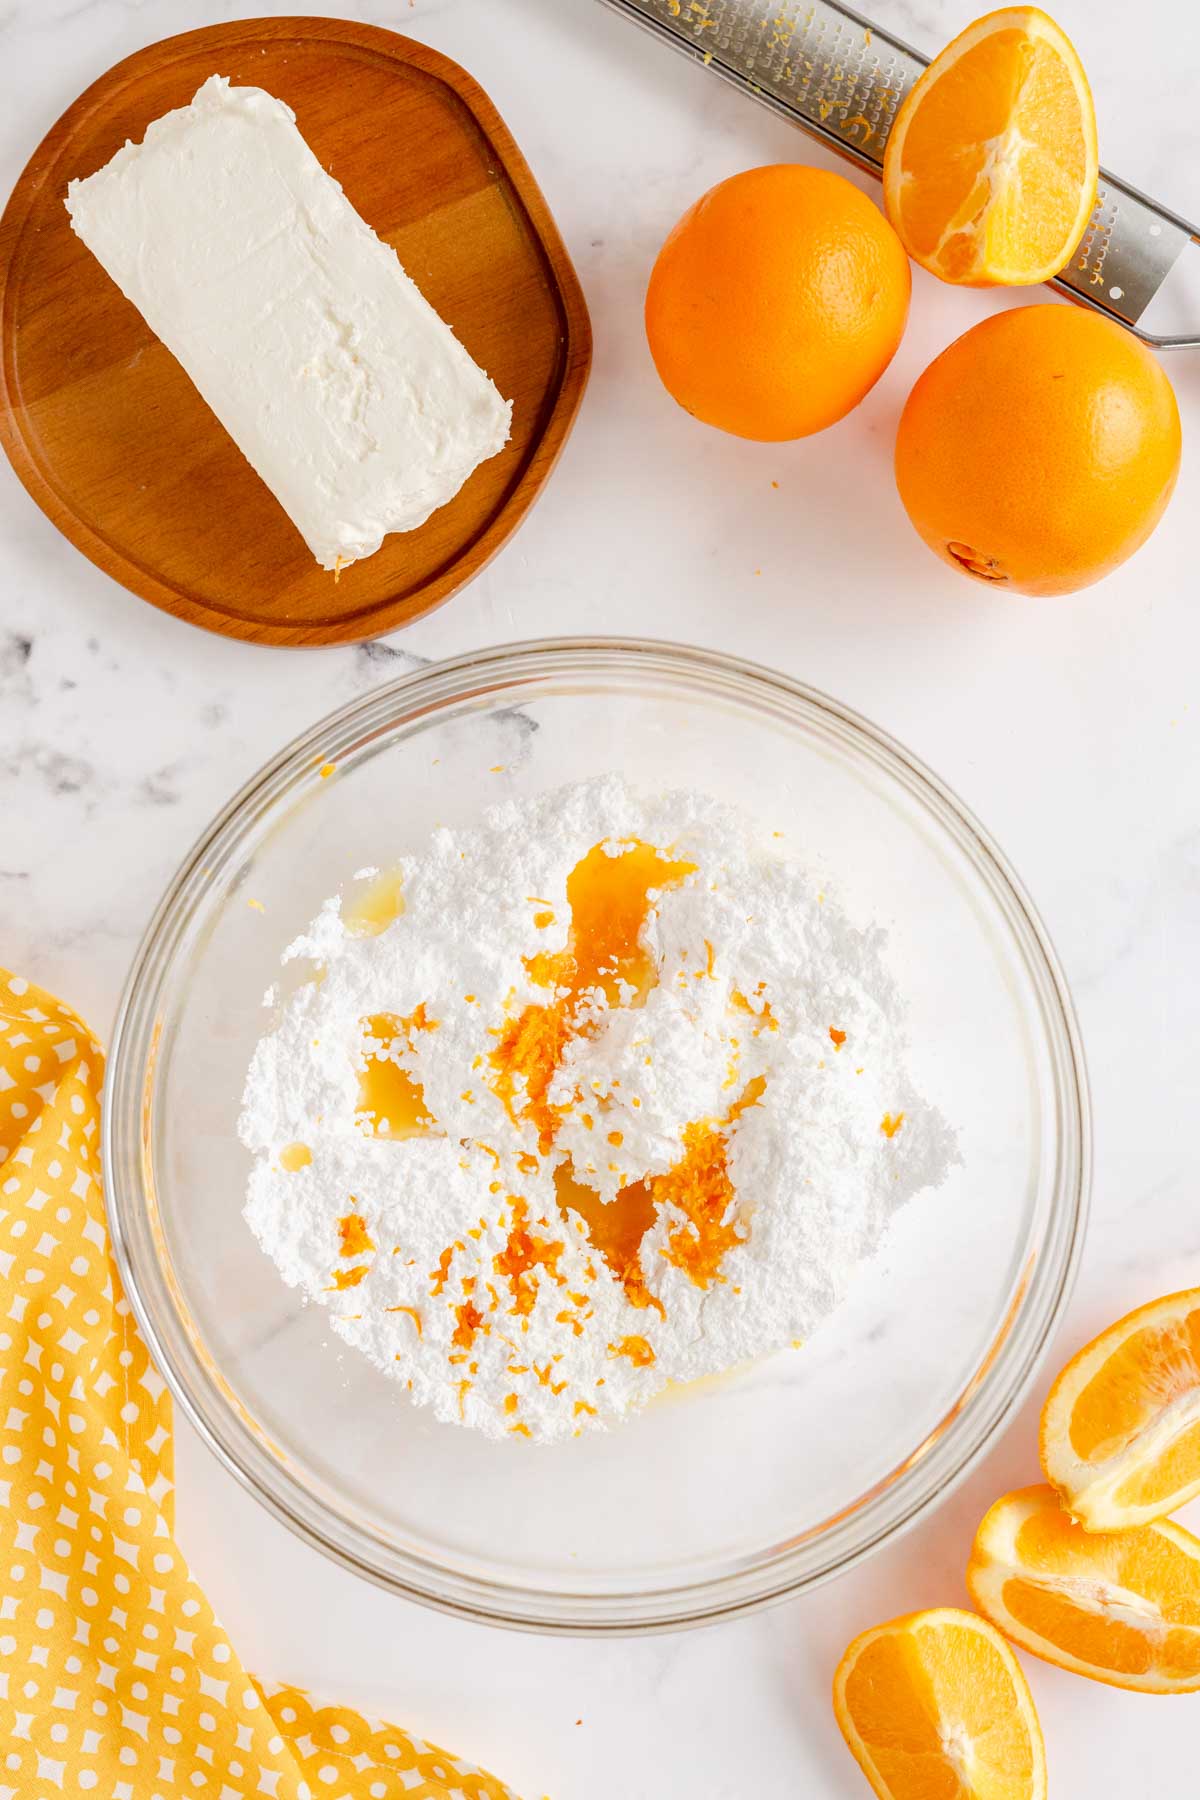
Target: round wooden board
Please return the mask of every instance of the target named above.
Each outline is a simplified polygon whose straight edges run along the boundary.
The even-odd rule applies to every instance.
[[[353,642],[397,629],[448,598],[480,569],[514,530],[553,467],[583,395],[592,338],[582,291],[542,194],[490,100],[460,67],[423,45],[371,25],[317,18],[246,20],[190,32],[137,52],[94,83],[50,131],[19,180],[0,223],[0,438],[22,482],[58,528],[96,564],[135,593],[183,619],[238,638],[288,646]],[[90,174],[164,111],[183,105],[214,72],[267,90],[294,108],[300,131],[367,222],[395,249],[418,286],[514,406],[511,442],[418,530],[387,537],[380,551],[335,577],[320,568],[275,499],[250,468],[177,364],[70,228],[63,202],[69,178]]]

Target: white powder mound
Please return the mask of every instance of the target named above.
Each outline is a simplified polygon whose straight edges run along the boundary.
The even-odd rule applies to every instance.
[[[804,1339],[828,1316],[900,1207],[918,1190],[940,1183],[956,1154],[947,1124],[913,1089],[905,1072],[901,1006],[883,963],[883,932],[854,926],[775,840],[730,809],[697,792],[642,795],[613,776],[491,809],[476,830],[435,833],[425,853],[396,863],[403,910],[375,936],[360,936],[335,897],[284,955],[318,965],[253,1054],[239,1133],[254,1157],[245,1217],[286,1282],[328,1307],[335,1330],[445,1420],[539,1442],[614,1423],[669,1382],[688,1382]],[[573,935],[567,878],[598,844],[614,859],[634,845],[653,846],[662,861],[695,865],[650,888],[639,941],[653,984],[572,987],[557,953],[584,954]],[[373,1047],[412,1079],[426,1126],[408,1137],[374,1135],[378,1120],[359,1111],[366,1021],[381,1014],[400,1023]],[[587,1221],[562,1203],[566,1171],[619,1213],[640,1208],[645,1234],[620,1253],[593,1246]],[[511,1049],[519,1025],[553,1016],[567,1019],[540,1108]]]

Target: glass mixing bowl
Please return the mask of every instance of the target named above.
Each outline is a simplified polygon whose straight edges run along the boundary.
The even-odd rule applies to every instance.
[[[961,1475],[1019,1403],[1065,1301],[1081,1246],[1088,1186],[1089,1134],[1084,1064],[1069,994],[1043,929],[1002,855],[949,792],[900,747],[842,706],[776,673],[716,654],[651,642],[581,639],[524,644],[463,656],[402,679],[342,709],[282,752],[236,796],[188,856],[158,908],[133,965],[112,1044],[105,1130],[105,1171],[112,1238],[125,1287],[155,1358],[188,1417],[222,1461],[284,1522],[339,1561],[395,1591],[474,1617],[546,1630],[625,1631],[712,1620],[809,1587],[854,1563],[911,1523]],[[353,871],[419,850],[436,824],[466,825],[489,803],[616,769],[638,787],[698,787],[750,810],[835,886],[852,915],[887,927],[891,968],[909,1005],[914,1080],[956,1127],[963,1166],[904,1210],[842,1307],[806,1345],[656,1403],[618,1430],[544,1448],[440,1424],[328,1330],[325,1312],[286,1288],[241,1217],[249,1159],[235,1134],[243,1081],[282,949]]]

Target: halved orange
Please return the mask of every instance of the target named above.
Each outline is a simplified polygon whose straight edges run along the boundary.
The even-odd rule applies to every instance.
[[[1161,1298],[1128,1314],[1076,1354],[1054,1383],[1042,1413],[1039,1447],[1043,1469],[1071,1513],[1090,1531],[1110,1531],[1150,1522],[1167,1515],[1200,1492],[1200,1287]]]
[[[1053,1488],[1040,1484],[1006,1495],[989,1510],[977,1533],[966,1578],[971,1597],[984,1615],[1020,1647],[1062,1668],[1116,1686],[1159,1694],[1200,1690],[1200,1540],[1169,1520],[1102,1535],[1087,1532],[1065,1512]]]
[[[1026,1679],[1005,1639],[986,1621],[959,1609],[940,1608],[907,1615],[862,1633],[849,1645],[835,1673],[833,1699],[838,1725],[874,1792],[884,1800],[1044,1800],[1046,1793],[1045,1751],[1039,1722]]]
[[[1096,201],[1098,158],[1094,107],[1081,60],[1063,31],[1040,8],[1021,6],[995,11],[969,25],[930,65],[901,105],[887,141],[883,176],[886,213],[912,259],[948,283],[977,286],[1037,284],[1062,270],[1081,239]]]

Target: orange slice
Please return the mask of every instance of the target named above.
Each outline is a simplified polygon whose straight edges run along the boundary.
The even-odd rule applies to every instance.
[[[1200,1288],[1167,1296],[1130,1313],[1082,1349],[1059,1375],[1046,1401],[1041,1420],[1040,1451],[1044,1471],[1072,1514],[1090,1531],[1110,1531],[1147,1523],[1169,1514],[1200,1492]]]
[[[862,1633],[846,1650],[834,1678],[834,1710],[842,1733],[875,1793],[885,1800],[1044,1800],[1047,1791],[1044,1744],[1032,1696],[1013,1652],[992,1625],[965,1611],[943,1608],[911,1614]]]
[[[1086,76],[1074,47],[1054,21],[1036,7],[1010,7],[988,14],[965,29],[930,65],[900,107],[885,149],[884,176],[885,211],[912,259],[948,283],[977,286],[1037,284],[1061,271],[1082,237],[1095,203],[1098,172],[1095,114]]]
[[[1114,1685],[1151,1693],[1176,1693],[1200,1690],[1200,1540],[1168,1520],[1105,1535],[1088,1533],[1065,1513],[1053,1488],[1039,1484],[1005,1496],[988,1511],[977,1533],[966,1578],[971,1597],[987,1618],[1022,1648],[1064,1669]]]

